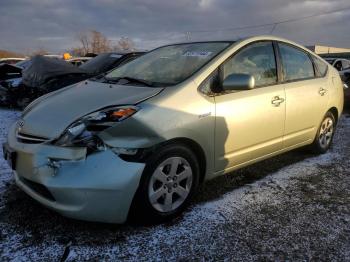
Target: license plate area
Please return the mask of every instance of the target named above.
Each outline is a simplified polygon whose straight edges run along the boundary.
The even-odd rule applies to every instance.
[[[16,169],[17,155],[17,153],[13,150],[11,150],[7,144],[3,144],[3,152],[4,158],[7,162],[11,169],[14,170]]]

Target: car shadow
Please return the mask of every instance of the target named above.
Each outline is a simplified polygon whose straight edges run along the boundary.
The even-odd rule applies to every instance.
[[[281,169],[304,160],[310,157],[315,156],[306,150],[298,149],[293,151],[289,152],[283,154],[257,163],[240,169],[232,172],[223,176],[220,176],[203,184],[195,198],[195,204],[212,201],[221,197],[225,194],[243,186],[248,185],[266,177],[267,176],[279,171]]]

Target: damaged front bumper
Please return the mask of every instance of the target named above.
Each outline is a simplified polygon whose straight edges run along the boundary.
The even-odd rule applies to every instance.
[[[43,144],[30,144],[19,142],[15,136],[15,124],[9,132],[8,143],[8,148],[14,153],[16,160],[14,161],[15,179],[18,186],[30,196],[45,206],[58,212],[65,216],[83,220],[113,223],[122,223],[126,221],[131,204],[139,183],[145,164],[127,162],[118,157],[115,153],[108,149],[87,155],[85,148],[67,148]]]

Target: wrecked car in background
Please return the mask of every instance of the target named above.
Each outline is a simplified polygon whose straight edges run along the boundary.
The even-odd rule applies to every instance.
[[[0,64],[0,106],[4,106],[9,105],[9,101],[10,95],[9,93],[10,89],[18,87],[21,83],[22,79],[22,71],[31,64],[31,60],[23,60],[13,65],[9,64]]]
[[[22,68],[18,66],[9,64],[0,64],[0,81],[5,80],[11,79],[13,78],[17,78],[22,76]]]
[[[43,95],[89,78],[97,76],[130,61],[144,53],[138,52],[131,52],[129,53],[103,53],[91,59],[79,67],[60,59],[52,59],[51,57],[43,56],[36,56],[32,58],[29,66],[22,71],[22,78],[14,82],[4,81],[0,83],[0,105],[23,108],[27,106],[30,102]]]

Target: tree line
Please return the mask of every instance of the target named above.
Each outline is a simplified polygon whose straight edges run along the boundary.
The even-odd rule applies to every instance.
[[[92,53],[96,54],[115,51],[115,52],[126,51],[135,51],[136,49],[134,42],[130,38],[126,37],[121,37],[119,40],[113,41],[106,36],[102,33],[98,31],[94,30],[91,30],[79,33],[78,33],[76,37],[78,41],[76,46],[65,51],[74,56],[84,56],[87,54]],[[0,50],[0,58],[7,57],[24,57],[26,55],[17,53],[4,50]],[[36,55],[45,55],[50,53],[43,47],[41,47],[36,50],[32,52],[25,54],[30,57]]]
[[[121,37],[118,41],[114,42],[106,37],[103,33],[95,30],[89,30],[91,31],[83,32],[78,34],[79,45],[69,50],[72,55],[77,56],[83,56],[89,53],[93,53],[97,54],[105,52],[116,51],[135,51],[135,44],[130,38],[126,37]]]

